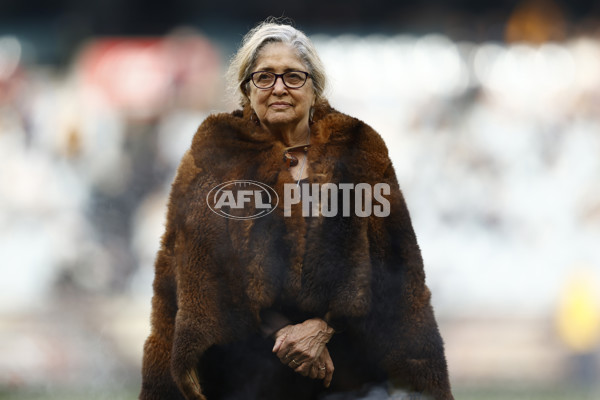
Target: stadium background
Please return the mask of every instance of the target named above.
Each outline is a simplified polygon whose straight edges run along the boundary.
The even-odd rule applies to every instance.
[[[427,280],[446,345],[451,378],[458,399],[596,399],[600,393],[600,251],[600,6],[592,1],[525,0],[521,1],[341,1],[317,2],[93,1],[1,0],[0,11],[0,399],[134,399],[137,394],[142,345],[148,331],[153,259],[162,233],[166,199],[173,173],[197,126],[209,113],[233,110],[237,104],[227,96],[223,73],[244,32],[269,15],[290,17],[314,39],[330,77],[329,97],[333,106],[372,125],[386,140],[412,215],[425,260]]]

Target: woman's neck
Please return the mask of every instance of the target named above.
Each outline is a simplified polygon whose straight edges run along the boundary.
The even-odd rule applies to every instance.
[[[303,123],[305,124],[300,124],[292,128],[287,128],[282,127],[278,129],[278,127],[267,127],[268,130],[280,137],[283,142],[288,147],[303,145],[308,143],[309,132],[310,130],[308,123]]]
[[[282,137],[284,142],[289,146],[296,146],[303,145],[308,143],[309,133],[309,128],[307,125],[306,128],[301,131],[287,132],[282,133]]]

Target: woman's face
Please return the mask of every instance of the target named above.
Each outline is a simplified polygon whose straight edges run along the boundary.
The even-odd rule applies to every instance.
[[[258,89],[253,83],[249,81],[249,95],[250,103],[262,124],[269,129],[274,128],[280,130],[295,129],[305,122],[307,127],[310,109],[315,103],[315,97],[312,81],[309,77],[302,88],[292,89],[285,87],[281,78],[277,78],[274,86],[268,89]],[[274,42],[265,45],[261,50],[255,66],[251,72],[262,71],[268,71],[280,74],[291,70],[308,72],[307,68],[297,55],[294,49],[285,43]]]

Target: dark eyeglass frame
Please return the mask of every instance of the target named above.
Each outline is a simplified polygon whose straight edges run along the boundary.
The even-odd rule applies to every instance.
[[[257,89],[269,89],[275,86],[278,79],[281,78],[282,82],[284,86],[290,89],[298,89],[303,87],[311,76],[308,72],[296,70],[292,70],[294,71],[289,71],[279,74],[269,71],[258,71],[251,73],[249,77],[246,80],[246,82],[251,81]],[[270,74],[276,76],[273,82],[270,86],[264,87],[259,87],[254,80],[254,75],[255,75],[261,73],[265,73]],[[304,82],[299,86],[290,86],[285,82],[284,76],[291,73],[299,73],[305,75]]]

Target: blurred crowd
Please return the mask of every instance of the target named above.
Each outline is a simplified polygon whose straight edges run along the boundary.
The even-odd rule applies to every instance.
[[[514,378],[519,368],[508,348],[522,337],[532,360],[548,361],[539,374],[525,375],[536,381],[570,377],[560,365],[568,354],[591,354],[586,371],[598,371],[600,241],[600,35],[563,36],[556,29],[532,28],[516,17],[509,25],[506,42],[462,43],[441,35],[399,36],[312,35],[330,76],[329,99],[333,106],[372,125],[386,141],[423,250],[428,282],[447,343],[451,373],[465,382],[477,366],[480,379]],[[34,384],[74,384],[93,371],[100,385],[125,377],[135,380],[148,323],[154,257],[163,228],[169,187],[176,168],[198,125],[209,113],[233,110],[236,106],[223,80],[229,54],[216,40],[187,29],[159,38],[98,38],[87,41],[63,70],[35,63],[27,43],[12,35],[0,36],[0,254],[3,260],[0,302],[0,387],[14,388]],[[489,319],[506,321],[495,338],[507,351],[486,367],[486,344],[466,343],[459,324]],[[575,290],[568,283],[583,276],[584,285]],[[484,355],[472,355],[465,346],[473,346]],[[532,328],[513,328],[530,320]]]

